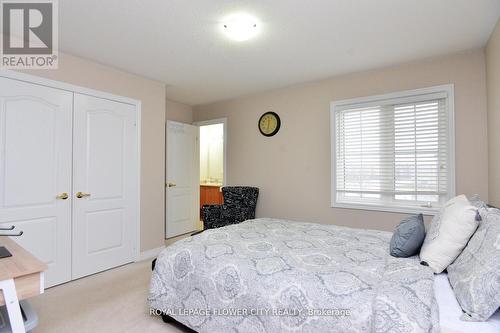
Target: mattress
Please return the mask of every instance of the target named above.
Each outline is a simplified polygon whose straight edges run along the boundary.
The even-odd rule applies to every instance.
[[[243,223],[205,231],[200,234],[181,240],[166,248],[158,257],[151,281],[149,300],[150,307],[160,311],[198,332],[241,332],[302,332],[307,333],[340,332],[439,332],[438,311],[433,288],[433,274],[429,267],[420,265],[418,257],[406,258],[394,258],[389,255],[389,244],[391,233],[381,231],[354,229],[338,226],[296,222],[268,218],[247,221]]]
[[[439,308],[439,312],[441,331],[443,333],[496,333],[500,332],[500,311],[497,311],[487,322],[479,322],[461,321],[460,318],[462,314],[462,311],[457,300],[456,299],[446,273],[444,273],[435,275],[434,285],[435,293]]]

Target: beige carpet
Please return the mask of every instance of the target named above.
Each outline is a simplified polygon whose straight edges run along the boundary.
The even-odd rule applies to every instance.
[[[95,333],[102,332],[111,333],[115,332],[168,333],[186,332],[185,330],[163,322],[160,317],[150,316],[146,302],[151,272],[150,261],[146,261],[127,265],[48,289],[44,294],[30,300],[39,317],[39,326],[31,332],[38,333],[75,333],[82,332]]]

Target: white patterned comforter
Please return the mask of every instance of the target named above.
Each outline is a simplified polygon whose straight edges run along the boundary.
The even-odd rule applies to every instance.
[[[151,281],[149,301],[150,307],[164,312],[197,332],[237,332],[241,333],[254,332],[434,332],[439,332],[438,310],[433,289],[433,273],[429,268],[419,264],[418,257],[400,259],[389,256],[390,233],[379,231],[354,229],[330,225],[312,224],[265,218],[247,221],[240,224],[205,231],[198,235],[181,240],[168,247],[159,255]]]

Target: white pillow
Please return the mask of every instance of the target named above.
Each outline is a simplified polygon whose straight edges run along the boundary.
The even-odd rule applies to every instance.
[[[476,219],[477,208],[471,205],[465,195],[460,195],[448,201],[441,210],[439,214],[435,216],[431,223],[420,251],[420,259],[424,262],[436,273],[440,273],[448,267],[458,256],[464,248],[478,226]]]

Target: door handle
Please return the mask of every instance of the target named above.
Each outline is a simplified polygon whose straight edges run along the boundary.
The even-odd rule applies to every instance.
[[[56,196],[56,199],[63,200],[65,200],[69,198],[69,197],[68,193],[64,192],[62,193],[61,194]]]
[[[166,186],[171,187],[175,187],[176,185],[176,183],[170,182],[166,184],[168,185]]]
[[[90,197],[91,195],[90,193],[78,192],[76,194],[77,199],[78,198]]]

